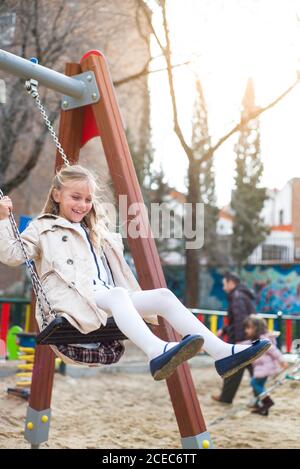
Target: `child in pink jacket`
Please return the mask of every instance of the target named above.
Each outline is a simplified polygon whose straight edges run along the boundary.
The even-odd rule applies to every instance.
[[[255,314],[251,314],[244,322],[245,332],[247,339],[252,341],[260,339],[268,339],[272,344],[265,354],[260,357],[252,363],[253,369],[253,376],[251,380],[251,384],[255,397],[266,391],[265,387],[268,377],[278,374],[281,368],[286,368],[288,365],[284,359],[282,354],[276,345],[276,337],[274,333],[268,332],[266,321],[262,318]],[[261,415],[267,416],[270,407],[274,405],[274,403],[270,396],[266,395],[262,400],[258,399],[251,413],[257,413]]]

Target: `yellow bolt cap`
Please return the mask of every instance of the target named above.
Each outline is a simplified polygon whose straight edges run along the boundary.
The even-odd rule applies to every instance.
[[[27,425],[27,429],[29,430],[33,430],[34,426],[35,425],[31,422],[28,422]]]
[[[205,440],[207,439],[203,440],[202,445],[202,446],[204,449],[208,449],[210,447],[210,443],[209,440]]]

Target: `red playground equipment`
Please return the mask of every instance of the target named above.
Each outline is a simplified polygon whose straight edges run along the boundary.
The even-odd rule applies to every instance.
[[[62,100],[62,108],[59,129],[59,141],[71,164],[78,162],[80,149],[90,138],[100,135],[116,195],[126,194],[128,198],[128,205],[144,202],[130,153],[106,60],[100,51],[91,51],[84,55],[79,63],[66,63],[65,75],[53,71],[4,51],[0,51],[0,69],[28,80],[35,79],[40,83],[65,95]],[[189,366],[185,363],[166,381],[178,425],[183,448],[212,448],[212,443],[203,418],[190,371]],[[30,397],[25,426],[25,437],[35,449],[48,438],[51,413],[51,400],[54,370],[54,354],[48,345],[38,345],[36,349]],[[143,289],[167,287],[153,236],[134,239],[128,237],[128,243],[136,266],[139,283]],[[160,318],[160,324],[157,331],[162,338],[169,341],[176,341],[180,338],[169,325]],[[144,210],[136,218],[145,231],[151,233],[150,223]],[[55,168],[60,167],[63,162],[60,151],[57,151]]]

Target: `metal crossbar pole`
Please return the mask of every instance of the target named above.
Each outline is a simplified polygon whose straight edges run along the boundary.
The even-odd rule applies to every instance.
[[[37,64],[8,52],[0,49],[0,70],[8,72],[25,80],[33,79],[38,80],[39,84],[47,87],[62,94],[76,98],[80,98],[85,94],[86,85],[84,81],[74,79],[63,74],[43,66]]]

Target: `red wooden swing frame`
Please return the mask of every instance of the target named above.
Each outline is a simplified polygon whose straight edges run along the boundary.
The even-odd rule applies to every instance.
[[[129,207],[133,202],[143,204],[142,195],[130,153],[113,87],[105,57],[98,51],[90,51],[81,58],[80,64],[74,63],[66,64],[65,74],[70,76],[89,71],[94,72],[100,93],[100,99],[97,103],[87,106],[60,112],[59,139],[71,164],[77,163],[79,159],[80,148],[88,140],[96,135],[100,135],[115,191],[116,197],[122,194],[127,194]],[[177,421],[184,448],[200,448],[209,446],[209,438],[188,365],[183,363],[167,381],[167,385]],[[165,279],[154,240],[151,236],[132,239],[128,235],[128,242],[136,267],[139,283],[142,289],[150,289],[166,287]],[[37,346],[29,402],[29,409],[39,413],[50,409],[54,372],[54,355],[49,346]],[[159,317],[159,326],[154,329],[164,339],[170,341],[180,340],[179,336],[163,319]],[[138,221],[144,232],[151,233],[148,217],[142,209],[138,216]],[[57,151],[55,169],[59,168],[64,163]],[[29,427],[30,416],[27,412],[25,438]]]

